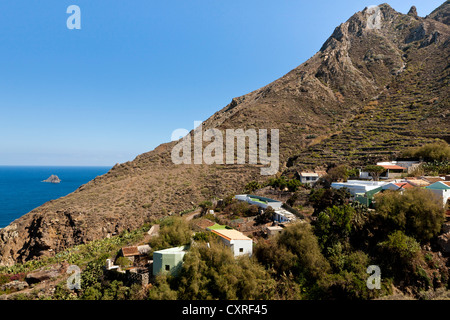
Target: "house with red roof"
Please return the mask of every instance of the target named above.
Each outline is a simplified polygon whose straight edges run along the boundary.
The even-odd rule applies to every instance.
[[[386,171],[380,177],[380,178],[389,179],[398,178],[407,173],[408,169],[405,167],[399,165],[394,162],[380,162],[376,165],[383,167]]]
[[[402,190],[411,189],[415,187],[407,181],[396,182],[394,181],[383,186],[382,189],[385,190],[404,191]]]

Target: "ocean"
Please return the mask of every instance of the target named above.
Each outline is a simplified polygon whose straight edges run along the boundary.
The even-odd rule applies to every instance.
[[[48,201],[56,199],[65,196],[74,191],[79,187],[100,175],[107,173],[112,167],[70,167],[56,166],[52,167],[36,166],[0,166],[0,229],[6,226],[16,219]],[[60,178],[61,182],[57,184],[41,182],[49,177],[53,174]]]

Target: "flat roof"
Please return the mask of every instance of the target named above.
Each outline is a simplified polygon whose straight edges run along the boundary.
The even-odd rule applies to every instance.
[[[228,240],[251,240],[250,238],[246,236],[242,233],[236,230],[232,229],[224,229],[214,230],[214,229],[210,231]]]
[[[155,253],[175,253],[186,252],[188,250],[188,246],[178,246],[180,247],[176,247],[160,250],[153,252]]]
[[[375,181],[355,180],[349,180],[346,182],[333,182],[332,185],[347,186],[370,186],[377,187],[382,186],[390,182],[386,181]]]
[[[430,183],[424,180],[418,179],[414,179],[406,178],[406,182],[407,181],[411,184],[418,186],[426,186],[430,185]]]
[[[318,173],[305,172],[301,172],[300,175],[306,177],[317,177],[319,176]]]

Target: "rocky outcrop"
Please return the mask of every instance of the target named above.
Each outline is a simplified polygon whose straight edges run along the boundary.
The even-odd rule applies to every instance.
[[[60,183],[61,181],[58,176],[54,175],[51,175],[50,177],[45,180],[41,181],[43,182],[54,183]]]
[[[443,253],[450,253],[450,223],[445,223],[443,226],[442,231],[443,233],[438,237],[438,241],[437,242],[441,249]]]
[[[412,6],[409,11],[408,14],[408,16],[411,16],[415,18],[418,18],[417,9],[415,6]]]
[[[29,285],[27,282],[23,281],[16,280],[4,284],[0,286],[0,291],[8,291],[6,290],[18,291],[22,290],[28,287]]]
[[[28,273],[25,279],[26,282],[31,285],[32,284],[38,283],[56,278],[57,277],[62,274],[64,274],[67,270],[67,265],[65,264],[63,265],[59,265],[51,267],[53,268],[47,269],[42,269],[35,271],[31,273]]]

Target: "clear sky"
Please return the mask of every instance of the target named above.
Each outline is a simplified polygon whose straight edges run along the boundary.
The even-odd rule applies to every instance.
[[[44,0],[0,1],[0,165],[112,165],[134,159],[137,155],[151,150],[160,144],[169,141],[174,130],[180,128],[192,129],[195,120],[204,120],[228,104],[233,98],[257,89],[277,79],[312,56],[340,23],[344,22],[354,13],[377,3],[372,0],[327,1],[273,0],[129,0]],[[407,13],[411,5],[416,5],[419,16],[425,16],[441,4],[443,0],[387,1],[397,11]],[[71,5],[78,5],[81,10],[81,30],[68,30],[66,8]]]

